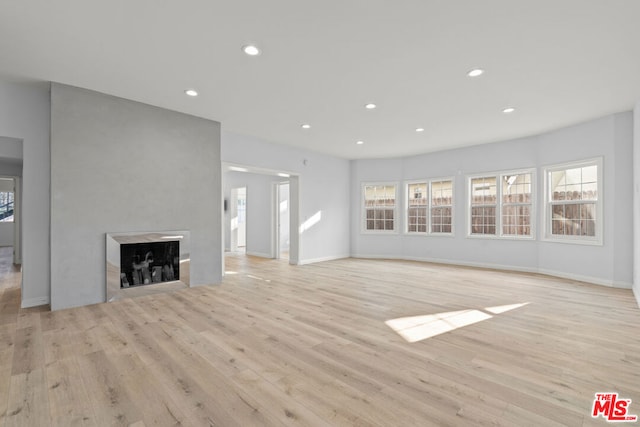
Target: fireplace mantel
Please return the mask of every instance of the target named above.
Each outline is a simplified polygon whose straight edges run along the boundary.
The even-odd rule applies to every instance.
[[[173,231],[136,232],[118,233],[106,233],[106,301],[110,302],[130,297],[140,296],[172,291],[185,288],[190,286],[190,235],[188,231],[181,230]],[[179,280],[173,280],[127,287],[123,287],[121,279],[121,246],[132,244],[147,244],[165,242],[179,242]]]

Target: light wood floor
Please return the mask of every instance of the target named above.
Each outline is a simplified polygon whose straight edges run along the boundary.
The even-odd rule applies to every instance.
[[[48,426],[169,425],[223,426],[320,425],[366,426],[491,425],[517,426],[606,425],[602,418],[594,421],[590,416],[594,393],[615,391],[633,400],[630,413],[640,415],[640,312],[630,290],[612,289],[540,276],[408,262],[347,259],[293,268],[286,263],[236,255],[227,257],[227,275],[221,286],[186,289],[178,292],[54,312],[38,309],[19,309],[19,288],[0,288],[0,425]],[[389,319],[473,309],[487,316],[487,307],[530,303],[482,321],[410,344],[384,323]]]

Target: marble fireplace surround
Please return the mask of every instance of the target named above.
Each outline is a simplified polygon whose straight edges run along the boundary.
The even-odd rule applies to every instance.
[[[168,292],[189,287],[190,283],[190,236],[189,231],[179,230],[171,231],[145,232],[106,233],[106,301],[110,302],[132,297]],[[159,242],[170,241],[179,241],[180,275],[180,280],[152,284],[127,288],[120,288],[120,244]]]

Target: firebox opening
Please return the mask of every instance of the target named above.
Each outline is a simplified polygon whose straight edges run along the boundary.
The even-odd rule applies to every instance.
[[[165,241],[160,242],[121,244],[120,249],[120,288],[127,288],[157,283],[167,282],[180,280],[180,258],[179,241]]]

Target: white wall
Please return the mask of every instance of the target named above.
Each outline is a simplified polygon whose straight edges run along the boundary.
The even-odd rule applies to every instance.
[[[298,262],[302,264],[329,259],[348,257],[350,252],[349,243],[350,193],[349,180],[350,161],[308,151],[271,143],[253,137],[227,132],[222,132],[222,160],[225,162],[299,174],[299,181],[291,180],[291,204],[299,203],[300,217],[296,218],[292,209],[291,221],[297,224],[299,229],[300,258]],[[299,185],[300,201],[295,201],[296,185]],[[292,245],[297,236],[291,236]]]
[[[631,140],[632,118],[630,113],[621,113],[545,134],[521,139],[397,159],[352,161],[352,199],[351,244],[353,256],[415,259],[542,272],[620,287],[631,287],[632,277],[631,240],[629,226],[632,222],[632,190],[628,177],[632,175],[631,154]],[[604,246],[573,245],[540,241],[543,234],[542,214],[543,186],[542,167],[554,164],[591,158],[604,156]],[[453,237],[417,236],[400,233],[389,235],[365,234],[361,232],[361,183],[366,182],[397,182],[402,190],[403,180],[433,178],[454,176],[454,221],[455,233]],[[466,176],[478,173],[511,170],[521,168],[537,168],[537,239],[533,241],[502,240],[467,237],[467,199]],[[402,210],[399,210],[399,231],[404,229]]]
[[[21,164],[23,157],[23,145],[21,139],[6,137],[0,135],[0,159],[12,161]]]
[[[105,233],[142,231],[189,230],[191,238],[190,286],[219,283],[222,276],[221,196],[220,135],[219,123],[91,91],[52,83],[51,169],[51,289],[53,310],[105,301]]]
[[[14,222],[0,222],[0,247],[6,247],[13,246],[14,236]]]
[[[49,84],[5,80],[0,80],[0,136],[23,140],[23,167],[22,214],[23,228],[22,263],[22,306],[27,307],[46,304],[50,301],[50,247],[49,243],[50,227],[50,148],[49,141],[50,119],[50,107]]]
[[[634,268],[633,275],[633,290],[640,307],[640,102],[635,106],[634,113],[633,150],[633,195],[633,201],[634,205],[633,210],[633,222],[634,228],[633,237],[633,264]]]
[[[14,161],[7,161],[0,158],[0,176],[22,176],[22,163],[21,161],[18,163]]]

